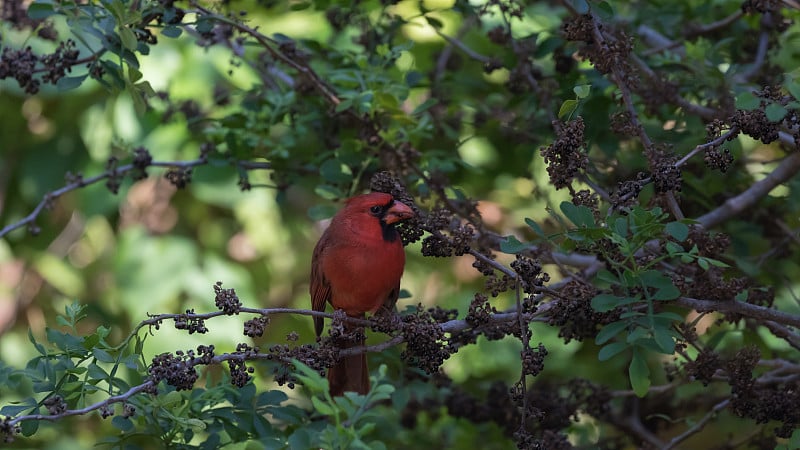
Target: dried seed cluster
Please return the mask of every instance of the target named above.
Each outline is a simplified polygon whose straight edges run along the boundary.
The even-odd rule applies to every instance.
[[[547,171],[553,185],[558,189],[569,186],[580,170],[585,169],[588,164],[588,157],[585,150],[584,133],[585,127],[582,116],[563,125],[558,122],[553,123],[558,135],[552,144],[539,150],[547,166]]]
[[[30,46],[15,50],[9,47],[5,47],[0,58],[0,80],[13,77],[26,94],[38,94],[42,81],[54,84],[71,71],[72,66],[77,64],[79,53],[75,48],[75,42],[70,39],[60,43],[54,52],[43,56],[36,55]],[[34,76],[36,72],[41,72],[43,68],[44,73],[40,79]],[[5,4],[10,2],[2,2]]]
[[[206,328],[204,319],[196,317],[194,309],[187,309],[184,314],[180,314],[179,316],[174,318],[174,327],[177,329],[188,330],[189,334],[197,333],[200,334],[204,334],[208,332],[208,329]]]
[[[261,337],[265,331],[266,327],[269,323],[269,316],[260,316],[255,318],[248,320],[244,323],[244,335],[251,337]]]
[[[222,282],[218,281],[214,286],[215,296],[215,305],[227,315],[239,314],[242,304],[238,296],[233,288],[225,289],[222,288]]]
[[[616,321],[620,316],[620,311],[612,311],[605,313],[596,312],[591,306],[590,300],[596,295],[596,289],[591,285],[585,284],[577,280],[573,280],[563,286],[559,291],[559,301],[552,303],[548,320],[550,325],[559,327],[559,336],[567,343],[573,340],[581,341],[594,338],[599,330],[599,326]]]
[[[439,368],[450,355],[445,345],[445,335],[441,328],[430,312],[424,310],[421,304],[417,307],[416,313],[403,316],[403,327],[402,332],[407,344],[406,349],[402,352],[401,357],[410,364],[420,368],[429,374],[438,372]]]
[[[198,377],[197,370],[195,368],[194,351],[190,350],[185,353],[181,350],[177,350],[175,354],[169,353],[163,353],[153,358],[153,360],[147,370],[153,383],[152,393],[155,394],[156,387],[163,379],[169,385],[180,391],[192,389]],[[199,346],[197,351],[200,352]]]
[[[245,361],[248,359],[252,359],[260,350],[256,347],[252,347],[243,343],[237,344],[235,355],[240,355],[242,358],[231,359],[227,360],[229,367],[231,379],[231,384],[240,388],[245,386],[252,378],[252,373],[254,373],[254,368],[247,366]]]

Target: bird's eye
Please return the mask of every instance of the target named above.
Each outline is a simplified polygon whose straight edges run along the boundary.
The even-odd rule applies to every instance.
[[[377,205],[370,207],[370,212],[375,215],[380,214],[382,211],[382,207]]]

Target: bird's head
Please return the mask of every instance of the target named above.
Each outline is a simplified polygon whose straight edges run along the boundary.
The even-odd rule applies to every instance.
[[[392,195],[386,193],[376,192],[360,195],[349,199],[346,204],[346,209],[354,213],[367,214],[375,218],[388,225],[411,218],[415,215],[414,211],[407,205],[394,199]]]
[[[392,224],[414,217],[415,213],[410,207],[394,199],[392,195],[386,193],[376,192],[366,194],[353,197],[348,200],[344,209],[345,214],[350,217],[355,217],[355,216],[377,220],[381,228],[383,238],[388,241],[394,241],[398,236]]]

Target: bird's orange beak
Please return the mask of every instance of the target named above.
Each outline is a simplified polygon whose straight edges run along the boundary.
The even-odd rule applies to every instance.
[[[384,219],[385,224],[391,224],[414,217],[415,215],[414,211],[409,207],[403,203],[398,201],[394,201],[392,205],[386,212]]]

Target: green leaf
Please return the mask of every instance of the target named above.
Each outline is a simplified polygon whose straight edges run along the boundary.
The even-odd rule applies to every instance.
[[[543,237],[547,237],[546,236],[543,230],[536,222],[529,218],[525,218],[524,220],[527,225],[539,236]]]
[[[179,37],[182,33],[182,28],[181,28],[174,26],[166,26],[161,30],[161,34],[167,37],[171,38],[175,38]]]
[[[438,19],[427,15],[424,16],[428,24],[437,29],[441,30],[444,26],[441,20]]]
[[[656,343],[660,351],[665,354],[670,355],[674,353],[675,349],[675,342],[668,329],[658,327],[653,330],[653,336]]]
[[[683,242],[687,239],[689,232],[688,226],[680,222],[670,222],[665,225],[665,231],[672,237],[679,242]]]
[[[336,206],[330,205],[314,205],[309,208],[307,212],[308,217],[313,220],[316,221],[332,218],[331,217],[335,214],[337,210]]]
[[[353,180],[353,174],[350,167],[340,162],[339,160],[333,158],[327,160],[320,165],[320,175],[327,181],[336,184],[342,184],[347,183]]]
[[[736,98],[735,102],[736,108],[746,110],[752,110],[758,108],[760,104],[760,99],[751,92],[747,91],[739,94]]]
[[[620,284],[620,279],[609,271],[605,269],[601,269],[596,276],[597,279],[613,285],[616,284]]]
[[[307,9],[312,6],[313,2],[305,0],[301,1],[290,2],[290,10],[293,11],[301,11]]]
[[[589,84],[584,84],[582,85],[578,85],[573,88],[573,91],[579,99],[583,99],[589,96],[591,89],[591,85]]]
[[[45,2],[40,0],[31,3],[28,7],[27,12],[28,17],[34,20],[42,20],[56,14],[54,7],[50,2]]]
[[[593,9],[601,20],[611,20],[614,16],[614,11],[611,5],[606,1],[600,1]]]
[[[353,103],[353,99],[349,98],[344,100],[338,104],[335,108],[335,112],[338,113],[342,112],[352,107]]]
[[[789,76],[786,76],[783,85],[787,90],[796,100],[800,100],[800,83],[796,82],[798,81]]]
[[[651,384],[649,376],[650,372],[645,359],[640,350],[634,347],[633,356],[629,368],[629,377],[633,391],[639,397],[644,397],[647,393]]]
[[[117,415],[112,418],[112,425],[121,431],[126,432],[130,431],[134,428],[134,424],[129,418]]]
[[[765,114],[768,120],[773,123],[781,121],[785,117],[788,112],[785,107],[777,103],[771,103],[765,107]]]
[[[317,372],[298,360],[293,360],[293,364],[296,370],[296,374],[301,383],[312,391],[315,392],[320,392],[324,391],[328,383],[326,379]]]
[[[581,205],[576,206],[570,202],[565,201],[560,204],[560,208],[563,214],[578,227],[595,227],[593,212],[588,207]]]
[[[665,247],[667,251],[670,256],[674,256],[675,254],[683,252],[683,248],[679,245],[673,242],[670,241],[666,242]]]
[[[56,84],[57,88],[61,91],[67,91],[79,87],[88,76],[88,73],[87,75],[71,77],[66,77],[60,78]]]
[[[628,232],[628,221],[624,218],[620,217],[615,220],[613,226],[613,230],[618,236],[623,238],[627,236]]]
[[[584,15],[589,13],[590,9],[589,5],[587,0],[572,0],[573,7],[574,7],[578,14]]]
[[[508,235],[510,236],[506,236],[504,240],[500,241],[500,250],[505,253],[511,254],[515,254],[523,251],[528,249],[529,245],[520,241],[513,235]]]
[[[672,280],[670,277],[657,270],[647,270],[640,273],[639,277],[641,281],[644,286],[656,289],[661,289],[670,287],[674,287]]]
[[[329,404],[323,401],[317,396],[314,396],[310,399],[312,400],[312,404],[317,412],[324,415],[329,416],[335,414],[335,409]]]
[[[594,310],[600,312],[606,312],[611,310],[618,306],[622,303],[625,298],[610,294],[601,293],[597,295],[591,299],[591,305]]]
[[[119,29],[119,35],[122,43],[125,48],[131,51],[136,51],[138,44],[138,42],[133,31],[129,27],[125,26],[121,26]]]
[[[563,102],[560,108],[558,113],[558,117],[563,120],[570,117],[577,108],[579,103],[576,99],[568,99]]]
[[[607,345],[602,348],[598,353],[598,361],[606,361],[610,359],[630,347],[626,342],[615,342]]]
[[[93,362],[87,366],[88,371],[88,375],[91,379],[96,380],[103,380],[108,379],[109,375],[102,368],[95,364]]]
[[[673,300],[679,297],[681,293],[679,289],[673,285],[669,285],[656,291],[652,298],[655,300],[664,301]]]
[[[431,97],[426,100],[415,108],[410,115],[414,116],[418,115],[434,106],[439,103],[438,98]]]
[[[698,264],[702,269],[707,271],[710,267],[710,265],[707,259],[700,257],[702,258],[698,258],[697,261]]]
[[[328,200],[333,200],[343,198],[345,197],[345,194],[337,187],[326,184],[321,184],[323,185],[318,185],[315,189],[315,193],[321,197]]]
[[[92,354],[98,361],[106,363],[113,363],[117,360],[111,354],[104,350],[97,348],[92,349]]]
[[[21,430],[21,434],[26,437],[30,437],[34,435],[38,431],[40,420],[27,420],[20,423]]]
[[[601,345],[608,341],[627,328],[629,324],[627,321],[617,321],[606,325],[599,331],[595,339],[595,342],[597,345]]]
[[[418,71],[412,70],[407,72],[405,76],[405,82],[408,87],[415,87],[424,79],[424,75]]]

